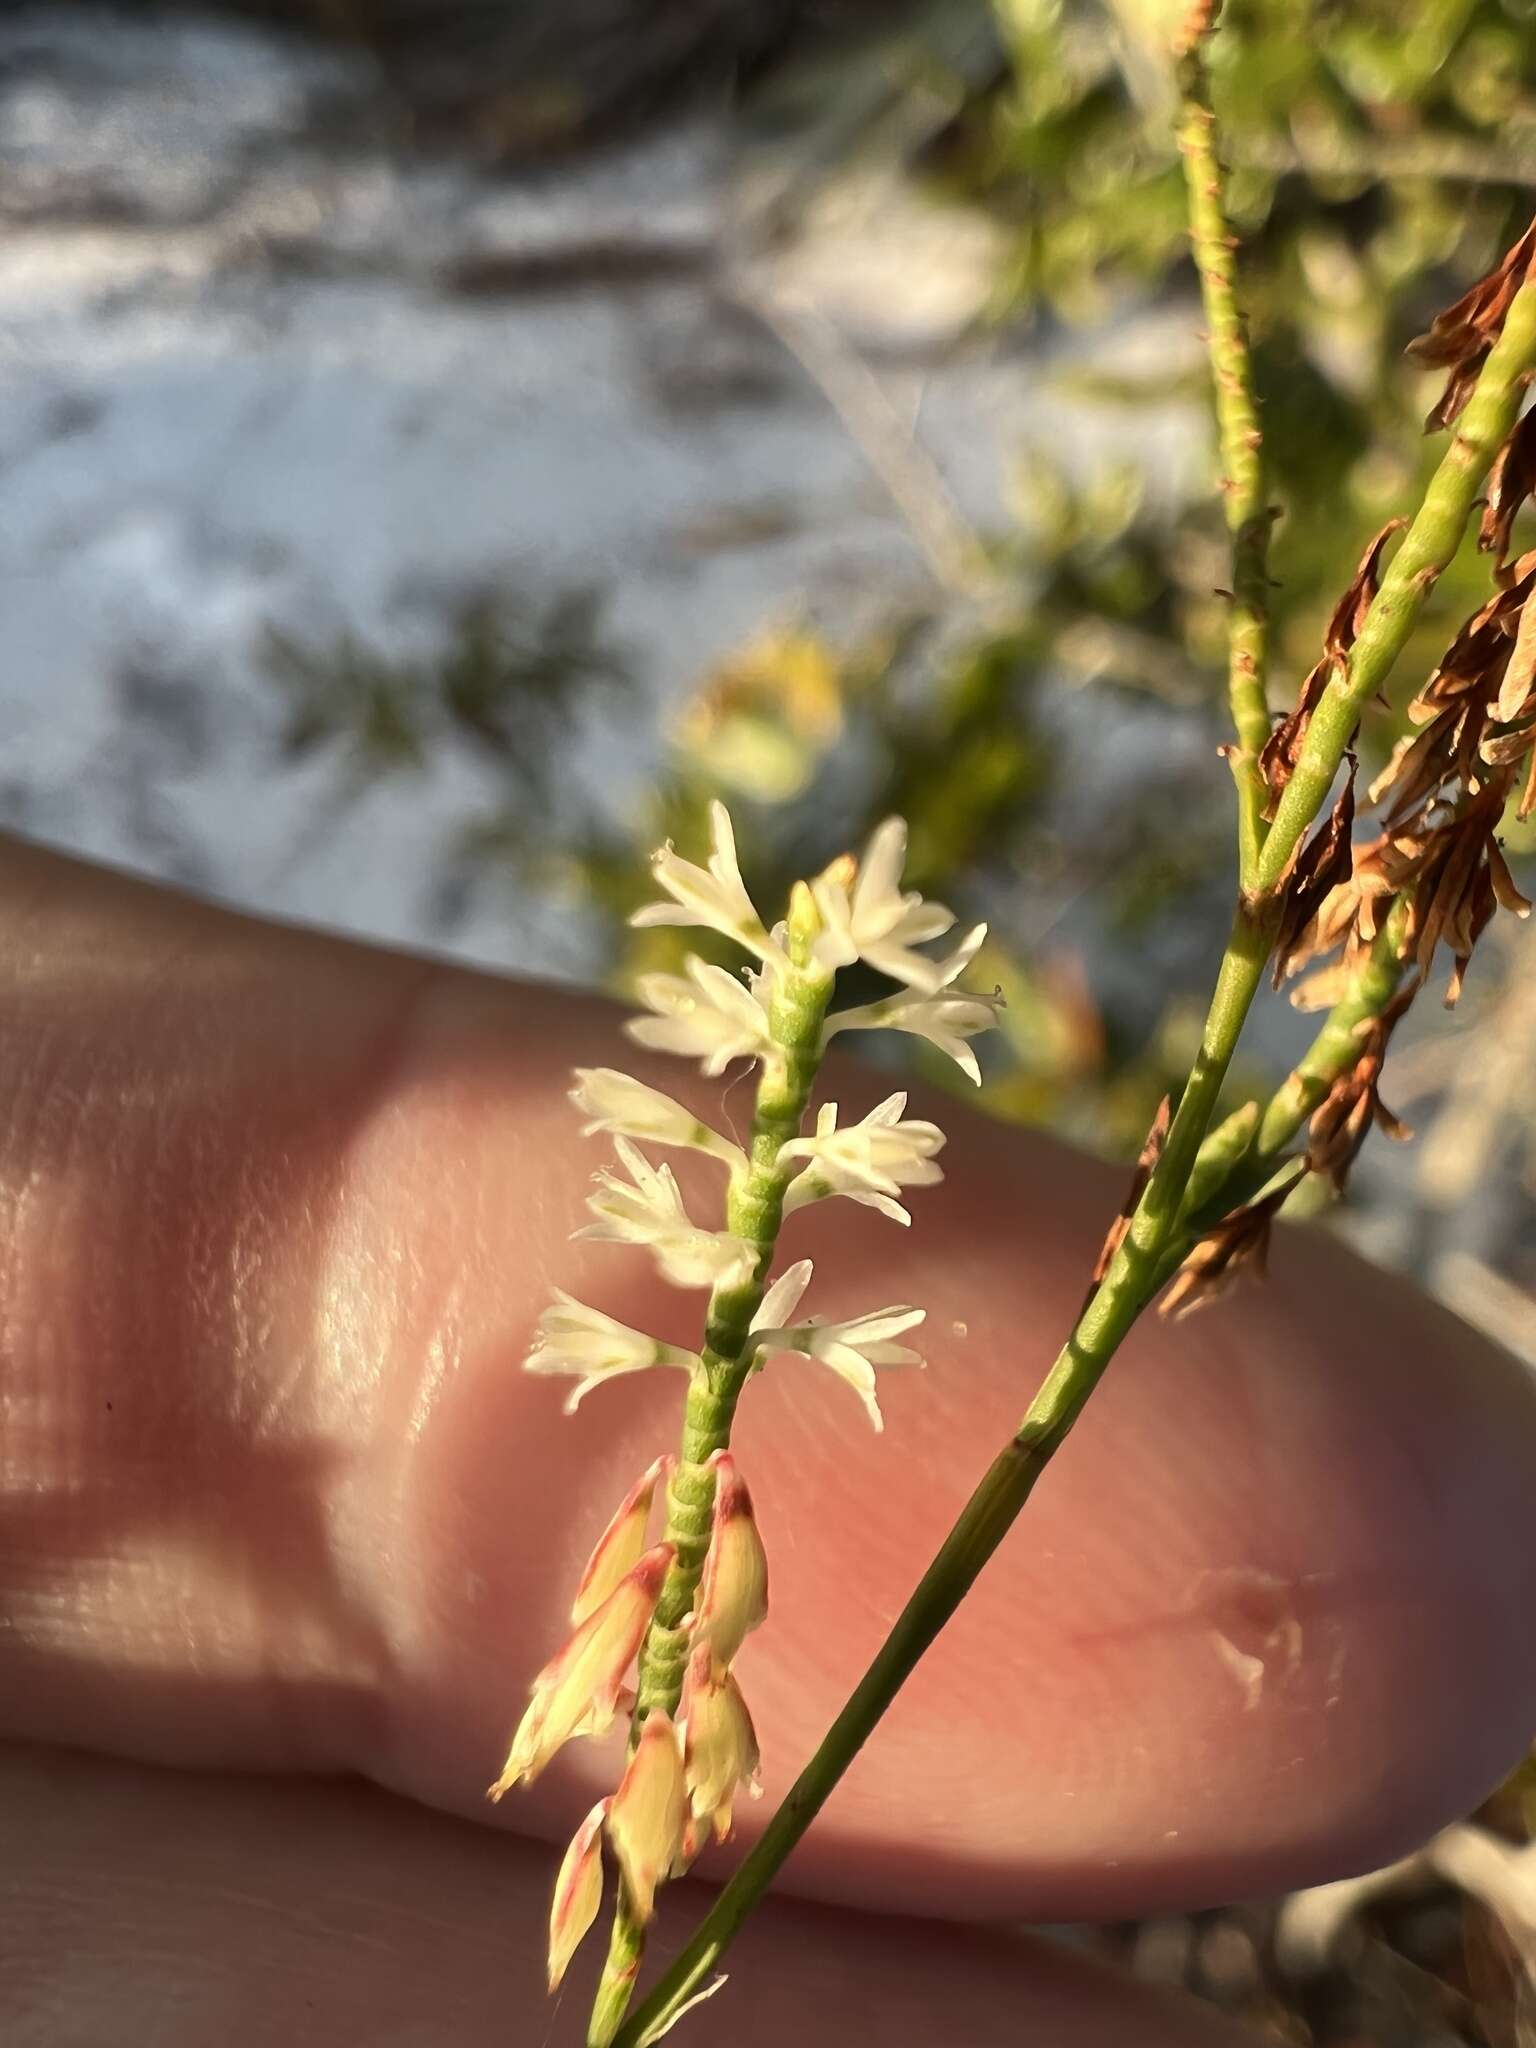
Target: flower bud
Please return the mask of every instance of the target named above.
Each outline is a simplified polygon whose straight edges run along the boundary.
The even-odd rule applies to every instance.
[[[737,1683],[729,1673],[716,1673],[710,1645],[700,1642],[690,1659],[684,1694],[684,1772],[693,1822],[708,1822],[718,1843],[727,1839],[731,1831],[733,1794],[738,1783],[747,1782],[751,1797],[761,1796],[755,1776],[760,1756],[751,1718]]]
[[[497,1801],[517,1782],[534,1779],[560,1747],[573,1736],[602,1734],[612,1722],[625,1676],[640,1647],[675,1552],[672,1545],[664,1543],[649,1551],[590,1615],[534,1682],[530,1702],[515,1735],[502,1773],[487,1795]]]
[[[583,1573],[571,1612],[572,1623],[582,1624],[636,1566],[643,1552],[656,1484],[671,1468],[673,1461],[668,1455],[655,1460],[623,1501],[595,1547]]]
[[[711,1540],[702,1572],[696,1609],[694,1641],[709,1643],[716,1668],[723,1671],[733,1662],[746,1635],[767,1617],[767,1565],[749,1494],[730,1452],[718,1451],[707,1462],[716,1479]]]
[[[681,1866],[688,1809],[681,1748],[677,1731],[668,1713],[659,1709],[649,1714],[610,1806],[607,1827],[634,1916],[643,1925],[653,1916],[656,1887]]]
[[[592,1808],[569,1845],[557,1875],[551,1906],[548,1954],[548,1987],[551,1993],[557,1989],[576,1950],[598,1914],[602,1892],[601,1830],[611,1802],[605,1798]]]

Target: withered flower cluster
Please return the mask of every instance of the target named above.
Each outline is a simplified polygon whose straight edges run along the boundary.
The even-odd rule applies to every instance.
[[[1372,1127],[1401,1138],[1410,1133],[1380,1100],[1381,1071],[1392,1033],[1429,977],[1441,946],[1452,956],[1446,1003],[1457,1002],[1475,945],[1498,907],[1525,917],[1531,908],[1512,878],[1497,835],[1519,783],[1518,818],[1536,810],[1536,551],[1510,557],[1515,518],[1536,492],[1536,409],[1516,422],[1492,468],[1477,542],[1492,559],[1495,592],[1462,626],[1407,713],[1412,727],[1367,793],[1380,829],[1355,842],[1355,757],[1329,815],[1299,848],[1276,892],[1275,985],[1310,968],[1291,995],[1300,1009],[1327,1009],[1351,993],[1394,908],[1400,984],[1392,1000],[1358,1026],[1353,1058],[1338,1070],[1310,1115],[1306,1151],[1268,1192],[1234,1210],[1196,1244],[1164,1298],[1163,1313],[1182,1313],[1217,1294],[1244,1268],[1261,1274],[1272,1217],[1301,1178],[1316,1173],[1338,1192]],[[1536,251],[1535,223],[1498,267],[1435,321],[1411,352],[1450,371],[1445,388],[1426,425],[1444,428],[1460,414]],[[1373,537],[1326,628],[1322,655],[1260,756],[1271,819],[1299,758],[1311,719],[1332,678],[1344,673],[1379,587],[1384,549],[1403,522],[1395,519]]]
[[[1379,1090],[1382,1070],[1393,1029],[1410,1006],[1418,986],[1411,980],[1379,1014],[1366,1020],[1357,1037],[1358,1051],[1352,1064],[1339,1072],[1309,1121],[1305,1168],[1327,1180],[1336,1193],[1343,1191],[1348,1173],[1373,1125],[1395,1140],[1404,1140],[1412,1135],[1410,1128],[1382,1102]]]
[[[1164,1317],[1180,1317],[1224,1294],[1241,1272],[1261,1280],[1266,1277],[1271,1225],[1281,1206],[1305,1174],[1306,1167],[1298,1162],[1287,1178],[1261,1198],[1233,1210],[1196,1244],[1169,1285],[1159,1309]]]
[[[1475,284],[1460,300],[1436,317],[1427,333],[1410,344],[1409,352],[1430,366],[1444,366],[1450,371],[1442,395],[1426,419],[1426,431],[1438,431],[1450,425],[1464,410],[1491,347],[1501,332],[1510,306],[1525,277],[1536,248],[1535,221],[1495,269]]]
[[[1279,721],[1260,755],[1260,768],[1269,794],[1263,816],[1271,821],[1284,790],[1290,780],[1314,712],[1330,679],[1347,668],[1349,655],[1378,592],[1382,557],[1388,540],[1408,523],[1401,517],[1387,522],[1369,543],[1325,630],[1323,653],[1301,685],[1296,706]]]

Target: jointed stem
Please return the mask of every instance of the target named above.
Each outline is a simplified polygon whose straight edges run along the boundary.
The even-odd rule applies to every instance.
[[[1238,797],[1240,874],[1244,888],[1251,886],[1265,832],[1262,814],[1267,796],[1258,758],[1271,732],[1265,682],[1268,626],[1268,541],[1274,511],[1265,501],[1261,435],[1246,326],[1236,295],[1234,245],[1225,211],[1222,168],[1216,150],[1216,121],[1208,99],[1203,33],[1195,36],[1179,67],[1182,91],[1178,141],[1185,165],[1192,245],[1206,313],[1223,471],[1222,490],[1226,522],[1233,543],[1228,695],[1237,744],[1230,757]]]

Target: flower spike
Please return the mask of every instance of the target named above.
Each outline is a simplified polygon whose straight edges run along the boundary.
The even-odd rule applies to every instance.
[[[534,1681],[529,1705],[515,1734],[502,1772],[487,1794],[496,1802],[519,1781],[532,1781],[564,1743],[576,1736],[602,1734],[613,1721],[625,1677],[648,1627],[676,1549],[664,1542],[647,1553],[592,1613]]]
[[[644,1245],[651,1250],[665,1279],[683,1288],[737,1285],[749,1275],[754,1263],[754,1250],[729,1232],[704,1230],[691,1223],[671,1168],[652,1166],[629,1140],[620,1136],[615,1142],[620,1161],[629,1175],[628,1182],[607,1171],[598,1174],[599,1191],[587,1204],[597,1220],[574,1234],[576,1238]]]
[[[657,1709],[648,1716],[609,1809],[607,1827],[631,1908],[641,1925],[652,1919],[656,1887],[683,1864],[688,1805],[679,1734],[667,1712]]]
[[[767,1562],[748,1490],[729,1451],[716,1451],[707,1462],[716,1479],[711,1537],[699,1588],[692,1642],[709,1645],[716,1670],[725,1670],[733,1662],[747,1634],[761,1624],[768,1612]]]
[[[594,1387],[621,1376],[657,1365],[697,1370],[701,1362],[696,1354],[659,1341],[579,1302],[563,1290],[554,1289],[555,1300],[540,1318],[535,1346],[524,1362],[524,1370],[537,1375],[575,1375],[580,1381],[565,1402],[565,1412],[574,1413],[581,1400]]]
[[[601,1903],[602,1884],[601,1833],[611,1802],[605,1798],[591,1809],[571,1841],[557,1875],[551,1906],[548,1951],[548,1988],[552,1994],[559,1986],[578,1946],[591,1927]]]
[[[666,925],[704,926],[718,931],[774,966],[788,965],[780,947],[767,932],[744,886],[738,862],[732,824],[726,807],[717,800],[710,805],[711,851],[707,868],[701,868],[677,855],[669,842],[651,858],[652,877],[671,900],[648,904],[633,914],[630,923],[638,927]]]
[[[640,999],[655,1015],[631,1019],[624,1028],[636,1042],[650,1049],[700,1058],[704,1074],[717,1078],[735,1058],[771,1055],[774,1051],[762,981],[746,987],[722,968],[690,957],[684,977],[660,972],[640,976],[637,986]]]
[[[855,1388],[877,1429],[876,1368],[923,1361],[894,1339],[924,1318],[905,1306],[834,1323],[800,1314],[813,1263],[801,1258],[773,1274],[783,1216],[840,1193],[909,1225],[902,1191],[939,1182],[943,1132],[907,1112],[903,1091],[841,1128],[834,1103],[805,1125],[826,1042],[840,1030],[887,1027],[930,1038],[979,1079],[968,1039],[992,1023],[997,1001],[958,988],[986,933],[979,925],[933,956],[917,950],[953,931],[953,912],[900,886],[907,828],[895,818],[878,826],[860,859],[843,853],[812,881],[795,882],[779,923],[760,917],[742,882],[730,818],[711,805],[708,864],[699,867],[665,846],[652,862],[660,900],[636,913],[637,926],[702,925],[731,939],[750,956],[738,973],[690,955],[677,970],[638,977],[642,1013],[624,1027],[639,1045],[697,1060],[715,1078],[740,1060],[758,1064],[750,1133],[736,1142],[661,1090],[611,1067],[577,1068],[571,1096],[588,1134],[611,1134],[617,1161],[599,1171],[579,1238],[644,1247],[670,1283],[711,1290],[700,1352],[669,1345],[559,1291],[540,1320],[527,1370],[574,1379],[568,1412],[598,1383],[656,1365],[684,1368],[690,1381],[678,1460],[659,1458],[636,1480],[599,1537],[574,1595],[571,1639],[538,1677],[491,1798],[538,1774],[565,1741],[606,1730],[622,1707],[630,1721],[630,1749],[617,1791],[586,1814],[561,1863],[549,1924],[549,1984],[558,1986],[603,1900],[603,1836],[619,1864],[619,1901],[588,2038],[615,2040],[637,1983],[659,1884],[685,1870],[703,1845],[729,1837],[739,1787],[758,1797],[758,1743],[734,1667],[747,1637],[768,1615],[768,1564],[749,1494],[727,1445],[738,1396],[767,1353],[794,1351],[822,1360]],[[709,1214],[685,1203],[677,1176],[650,1148],[691,1149],[727,1167],[728,1186]],[[839,969],[862,959],[897,986],[884,1000],[828,1018]],[[633,2033],[644,2048],[696,2000],[685,2000]],[[646,1550],[659,1492],[665,1501],[667,1541]],[[707,1544],[697,1520],[712,1491]]]
[[[672,1470],[675,1460],[668,1454],[655,1460],[624,1499],[597,1543],[581,1577],[571,1612],[572,1624],[582,1623],[633,1569],[645,1550],[645,1538],[656,1486]]]

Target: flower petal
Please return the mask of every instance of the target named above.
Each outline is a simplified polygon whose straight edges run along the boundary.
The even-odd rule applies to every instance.
[[[768,1613],[767,1562],[748,1491],[728,1450],[712,1454],[707,1464],[716,1477],[711,1536],[698,1591],[693,1641],[710,1645],[718,1669],[728,1668],[748,1633],[762,1623]]]
[[[631,1909],[642,1926],[653,1917],[656,1889],[682,1860],[688,1806],[679,1733],[665,1711],[657,1710],[648,1715],[609,1809],[607,1827]]]
[[[571,1841],[557,1875],[551,1905],[548,1952],[548,1987],[551,1994],[557,1989],[576,1950],[595,1919],[602,1900],[601,1830],[611,1802],[605,1798],[591,1809]]]
[[[752,1320],[751,1330],[779,1327],[792,1316],[813,1275],[813,1262],[807,1257],[788,1266],[767,1289],[758,1310]]]
[[[596,1544],[580,1580],[571,1612],[572,1624],[582,1623],[635,1567],[645,1550],[645,1538],[656,1486],[671,1470],[675,1461],[666,1454],[653,1462],[622,1502]]]
[[[494,1802],[519,1781],[532,1781],[564,1743],[576,1735],[601,1734],[612,1722],[625,1675],[638,1652],[676,1550],[664,1542],[648,1552],[580,1626],[533,1683],[529,1704],[515,1734],[502,1773],[487,1794]]]

